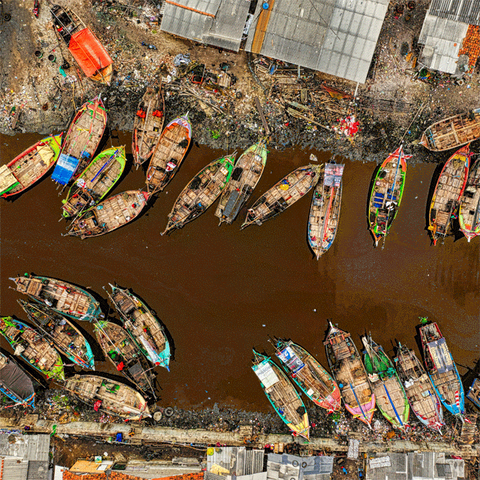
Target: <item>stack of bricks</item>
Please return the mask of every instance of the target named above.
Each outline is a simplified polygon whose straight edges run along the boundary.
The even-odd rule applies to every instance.
[[[472,67],[476,64],[477,60],[480,55],[480,26],[474,25],[469,25],[462,46],[459,51],[459,55],[468,55],[469,59],[469,66]]]

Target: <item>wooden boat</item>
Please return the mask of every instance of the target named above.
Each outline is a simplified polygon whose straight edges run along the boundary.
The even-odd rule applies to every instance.
[[[153,397],[156,398],[153,382],[155,377],[146,360],[133,339],[126,329],[112,322],[101,321],[94,324],[96,338],[106,356],[118,370],[128,379],[144,392]]]
[[[69,283],[49,277],[35,276],[27,274],[10,279],[15,282],[17,291],[25,294],[34,300],[45,305],[62,314],[77,320],[86,320],[91,321],[99,317],[103,317],[99,302],[89,293],[81,288]]]
[[[330,368],[340,389],[346,409],[356,418],[362,421],[370,427],[375,408],[375,394],[372,392],[365,369],[357,349],[351,338],[350,334],[334,326],[329,322],[330,327],[324,344],[326,348],[326,353]]]
[[[153,194],[163,190],[177,172],[187,153],[192,137],[192,128],[187,114],[172,121],[166,126],[154,148],[146,174],[146,181],[147,191]]]
[[[161,135],[164,124],[164,118],[165,106],[162,88],[161,79],[158,85],[148,86],[139,105],[134,122],[133,131],[132,150],[134,163],[137,167],[149,159]]]
[[[459,221],[460,229],[469,242],[473,237],[480,235],[480,157],[470,169],[465,189],[460,201],[459,212]]]
[[[403,194],[405,183],[407,167],[405,159],[411,157],[404,154],[402,146],[400,146],[384,160],[376,173],[370,194],[369,201],[368,216],[369,228],[374,238],[376,247],[380,239],[386,237],[399,209]]]
[[[232,173],[235,157],[235,153],[215,160],[203,168],[187,185],[179,195],[169,215],[169,219],[165,230],[162,235],[176,229],[183,228],[184,225],[198,217],[208,209],[213,204],[229,181]]]
[[[22,193],[42,178],[57,161],[61,147],[61,140],[63,133],[42,139],[30,147],[7,164],[0,167],[0,194],[4,198]]]
[[[364,363],[370,384],[375,395],[377,407],[385,418],[390,422],[393,427],[404,431],[408,423],[410,408],[406,394],[397,372],[394,367],[390,359],[385,352],[382,347],[374,342],[370,335],[361,337],[365,348],[364,355]]]
[[[20,366],[11,358],[0,352],[0,392],[15,402],[15,406],[18,405],[29,406],[35,409],[35,393],[33,384],[30,378]]]
[[[459,147],[466,144],[474,141],[480,138],[480,108],[476,108],[468,112],[447,118],[433,124],[425,130],[421,138],[420,143],[428,149],[434,151],[443,151]]]
[[[68,318],[41,304],[35,303],[30,303],[23,300],[18,300],[19,304],[27,314],[30,321],[35,325],[45,338],[50,340],[56,349],[77,365],[86,369],[95,370],[94,357],[90,345],[84,336],[72,322]]]
[[[438,179],[432,198],[428,215],[429,221],[428,229],[432,237],[433,244],[436,245],[438,238],[447,236],[450,232],[452,215],[456,212],[457,208],[464,191],[468,175],[470,155],[468,145],[459,150],[447,160]]]
[[[129,190],[108,198],[97,205],[92,207],[87,210],[73,221],[67,234],[73,236],[77,236],[82,239],[100,236],[117,229],[132,221],[139,216],[146,206],[150,195],[140,190]]]
[[[146,401],[142,395],[130,387],[120,382],[106,378],[94,375],[76,375],[66,380],[64,388],[76,395],[80,400],[93,407],[95,411],[104,411],[109,414],[113,414],[129,420],[140,420],[151,415]]]
[[[61,152],[54,170],[52,174],[52,179],[62,185],[66,185],[77,178],[91,162],[102,138],[106,127],[107,119],[107,114],[103,102],[99,96],[85,103],[77,112],[70,125],[64,140]]]
[[[464,392],[463,385],[456,366],[445,340],[436,322],[432,322],[422,325],[419,330],[423,351],[426,370],[431,380],[436,392],[445,408],[453,415],[458,415],[463,421],[463,416],[465,412],[464,401]],[[422,322],[427,321],[424,318]]]
[[[264,222],[274,217],[285,210],[296,202],[311,190],[317,184],[322,166],[313,165],[309,165],[298,168],[284,177],[260,197],[247,212],[246,218],[241,227],[242,229],[254,223],[260,225]]]
[[[434,430],[439,431],[444,424],[441,402],[436,394],[431,381],[426,372],[423,366],[413,351],[405,346],[399,343],[396,356],[394,360],[399,377],[402,382],[412,410],[418,419],[426,426]]]
[[[95,157],[91,164],[82,172],[74,184],[70,188],[67,193],[67,197],[63,201],[63,216],[66,218],[75,217],[79,215],[87,208],[98,204],[107,194],[113,187],[120,178],[124,170],[126,162],[125,150],[125,146],[119,146],[110,148],[103,151]]]
[[[163,367],[169,370],[169,364],[171,352],[169,342],[167,338],[163,327],[160,322],[146,304],[128,290],[109,284],[112,289],[112,294],[107,292],[119,315],[124,327],[132,337],[136,343],[138,347],[149,361],[154,365]]]
[[[49,379],[62,381],[65,379],[64,372],[63,363],[59,353],[50,344],[39,332],[25,324],[11,317],[0,317],[0,332],[5,338],[14,350],[14,354],[22,358]]]
[[[337,384],[331,376],[315,358],[308,352],[304,348],[290,340],[275,339],[273,343],[276,350],[276,356],[281,362],[282,368],[304,393],[309,398],[317,405],[325,409],[330,413],[340,410],[341,406],[341,395]]]
[[[220,219],[219,226],[224,222],[230,224],[234,221],[243,205],[247,202],[261,177],[263,173],[267,158],[266,140],[261,140],[244,151],[237,161],[229,182],[222,192],[215,214]]]
[[[477,379],[474,379],[472,384],[469,388],[469,390],[466,396],[470,400],[480,409],[480,378],[475,378]]]
[[[317,260],[331,247],[335,238],[338,227],[341,206],[342,192],[342,179],[344,168],[344,164],[326,163],[324,170],[319,172],[319,180],[315,187],[312,199],[309,216],[308,227],[308,239],[309,245],[316,256]]]
[[[275,410],[282,420],[290,429],[294,435],[299,435],[309,440],[309,425],[308,414],[302,399],[293,385],[286,375],[271,358],[261,354],[253,349],[254,358],[252,368],[257,376],[266,395]]]

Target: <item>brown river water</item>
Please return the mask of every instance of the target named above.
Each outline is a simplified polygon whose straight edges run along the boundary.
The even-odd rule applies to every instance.
[[[369,187],[376,164],[346,161],[341,218],[336,240],[330,250],[317,263],[308,247],[306,233],[311,194],[260,227],[254,225],[240,231],[245,209],[233,225],[219,227],[213,206],[199,218],[169,236],[161,236],[174,201],[185,185],[203,166],[225,153],[193,145],[182,167],[164,192],[160,194],[148,211],[134,222],[105,236],[83,240],[63,236],[67,224],[61,219],[61,199],[55,183],[48,177],[15,200],[1,202],[1,315],[12,315],[24,320],[26,316],[16,301],[22,296],[9,288],[14,284],[7,278],[27,272],[62,279],[90,289],[105,300],[107,296],[102,287],[114,282],[129,288],[149,305],[163,322],[173,342],[174,355],[170,372],[157,368],[160,404],[188,408],[219,406],[270,412],[270,406],[251,367],[252,347],[272,353],[269,336],[287,337],[302,345],[327,367],[323,342],[329,318],[351,334],[360,349],[360,335],[367,332],[391,354],[396,340],[420,351],[415,339],[419,315],[437,321],[458,364],[472,366],[480,353],[480,238],[468,243],[464,237],[456,241],[451,237],[433,247],[427,234],[425,215],[428,193],[436,165],[420,164],[409,166],[402,205],[383,249],[373,247],[373,240],[367,228],[366,209]],[[269,153],[266,170],[249,203],[295,168],[309,163],[310,151],[292,150],[281,152],[274,150]],[[0,164],[5,164],[43,136],[24,134],[13,137],[0,135]],[[130,155],[127,171],[112,193],[141,188],[145,179],[143,171],[132,168]],[[98,346],[91,341],[97,359],[97,371],[116,372],[105,360]],[[128,132],[107,140],[107,146],[127,144],[127,153],[131,153],[131,137]],[[75,322],[82,328],[93,337],[91,324]],[[330,158],[329,152],[314,152],[322,162]],[[2,347],[11,350],[2,337]]]

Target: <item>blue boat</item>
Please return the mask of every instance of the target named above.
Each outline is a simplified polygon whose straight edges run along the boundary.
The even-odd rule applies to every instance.
[[[0,392],[15,402],[15,405],[21,405],[35,407],[34,401],[35,399],[35,393],[32,381],[20,366],[12,359],[0,352]]]

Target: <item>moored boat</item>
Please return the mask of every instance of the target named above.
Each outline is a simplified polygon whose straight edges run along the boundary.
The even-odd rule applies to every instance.
[[[151,416],[146,401],[142,395],[130,387],[120,382],[106,378],[94,375],[75,375],[66,380],[64,388],[76,395],[80,400],[93,407],[95,411],[104,411],[110,414],[114,414],[130,420],[140,420],[143,418]]]
[[[15,405],[29,406],[35,409],[35,392],[33,384],[30,378],[20,366],[11,358],[0,352],[0,392],[15,402]]]
[[[133,127],[132,150],[134,163],[137,167],[149,159],[158,141],[163,129],[165,107],[161,79],[158,84],[147,87],[138,108],[135,118]]]
[[[459,147],[466,144],[474,141],[480,138],[480,108],[476,108],[468,112],[447,118],[433,124],[425,130],[421,138],[420,143],[428,149],[434,151],[443,151]]]
[[[22,276],[15,277],[10,279],[15,282],[17,291],[25,294],[37,302],[44,304],[62,314],[78,320],[86,320],[90,321],[103,316],[99,302],[89,293],[83,289],[67,282],[49,277],[35,276],[26,274]]]
[[[341,395],[337,384],[331,376],[315,358],[308,352],[304,348],[290,340],[275,339],[273,343],[276,350],[276,356],[280,360],[282,368],[312,402],[321,407],[327,410],[328,413],[333,413],[341,408]]]
[[[404,154],[402,144],[398,148],[385,159],[377,171],[373,183],[369,199],[368,216],[369,228],[374,238],[376,247],[380,239],[386,237],[400,207],[404,189],[406,176],[407,166],[406,159],[411,157]]]
[[[229,182],[221,194],[215,214],[220,220],[219,225],[224,222],[230,224],[234,221],[243,205],[247,202],[261,177],[263,173],[267,158],[266,140],[262,139],[257,143],[251,146],[246,150],[242,154],[237,161]]]
[[[96,156],[92,162],[81,174],[76,181],[70,188],[62,206],[64,218],[78,217],[85,209],[95,205],[101,201],[113,187],[120,178],[124,170],[126,162],[125,150],[124,146],[110,148],[103,151]]]
[[[54,170],[52,174],[52,179],[62,185],[66,185],[78,177],[91,162],[102,138],[106,127],[107,119],[107,114],[103,103],[100,97],[96,97],[92,100],[87,102],[77,111],[69,127],[64,139],[61,152]]]
[[[350,334],[334,326],[329,322],[330,327],[324,344],[330,369],[340,389],[344,403],[346,408],[352,415],[371,427],[371,423],[375,408],[375,394],[372,392],[365,369],[358,351],[352,339]]]
[[[131,222],[142,213],[146,206],[149,198],[149,194],[140,190],[130,190],[115,195],[104,200],[97,205],[90,208],[74,220],[70,226],[67,235],[76,236],[82,239],[95,237],[103,235],[119,228]]]
[[[319,178],[314,190],[310,209],[307,234],[309,245],[318,260],[332,245],[337,232],[341,208],[342,190],[342,179],[344,168],[344,164],[327,163],[324,167],[324,171],[320,171]]]
[[[451,221],[452,217],[456,212],[467,181],[469,166],[469,162],[471,154],[467,145],[456,152],[448,159],[443,168],[437,182],[432,198],[428,214],[429,224],[428,229],[431,233],[433,244],[436,245],[438,238],[447,236],[451,230]]]
[[[423,366],[413,351],[404,345],[399,343],[396,356],[394,360],[399,377],[402,382],[412,410],[418,419],[426,426],[434,430],[440,431],[441,427],[444,425],[442,408],[441,403]]]
[[[463,416],[465,412],[464,401],[464,391],[462,382],[455,363],[444,338],[436,322],[425,323],[427,319],[422,319],[423,324],[419,329],[420,337],[423,351],[426,370],[431,380],[436,392],[445,408],[452,414],[459,416],[463,421]]]
[[[480,377],[474,379],[471,386],[469,388],[468,392],[466,396],[470,400],[480,409]]]
[[[308,414],[304,404],[300,396],[294,386],[283,371],[280,368],[271,358],[261,354],[254,349],[253,350],[254,355],[252,369],[259,379],[265,394],[273,407],[284,423],[289,427],[293,434],[301,436],[309,440],[309,425]]]
[[[459,212],[459,224],[461,232],[463,233],[469,242],[473,238],[480,235],[480,159],[479,157],[470,169],[465,189],[460,201]]]
[[[39,303],[27,302],[23,300],[18,300],[19,304],[27,314],[29,319],[39,330],[43,334],[45,338],[49,339],[57,350],[68,358],[77,365],[85,369],[95,370],[94,357],[90,345],[84,336],[72,322],[65,316],[58,313]]]
[[[0,195],[5,198],[14,195],[20,194],[33,185],[43,177],[56,162],[60,153],[62,137],[63,133],[50,136],[39,141],[20,154],[7,164],[0,167]]]
[[[258,199],[247,212],[246,218],[241,227],[242,229],[254,223],[260,225],[264,222],[274,217],[295,203],[312,189],[317,183],[322,166],[314,165],[309,165],[298,168],[287,175],[273,186]]]
[[[147,191],[152,194],[162,191],[177,172],[187,153],[192,137],[192,128],[187,113],[186,115],[175,119],[166,126],[154,148],[146,174],[146,183]]]
[[[113,293],[107,293],[119,315],[124,327],[130,334],[136,343],[138,347],[146,357],[153,365],[163,367],[169,370],[169,364],[171,352],[169,343],[164,329],[162,325],[148,306],[141,300],[127,289],[123,289],[110,284]]]
[[[232,174],[235,157],[235,153],[215,160],[206,166],[190,181],[177,198],[170,214],[167,226],[162,235],[183,227],[187,223],[197,218],[209,208],[221,194],[223,189],[228,183]]]
[[[5,338],[14,350],[14,354],[20,357],[48,378],[60,381],[65,379],[63,363],[60,355],[40,333],[31,327],[11,317],[0,317],[0,332]]]
[[[410,406],[404,388],[390,359],[385,352],[382,347],[374,342],[370,335],[361,337],[365,348],[364,355],[364,363],[370,384],[375,395],[377,407],[385,418],[390,422],[393,427],[404,431],[408,423],[410,411]]]

